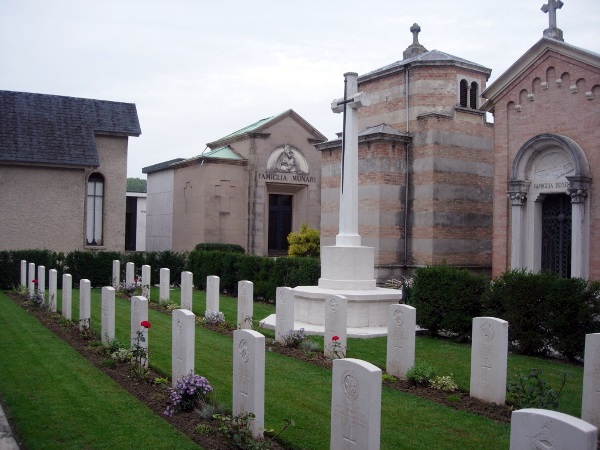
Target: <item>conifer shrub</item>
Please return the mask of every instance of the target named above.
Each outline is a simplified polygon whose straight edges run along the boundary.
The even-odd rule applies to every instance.
[[[288,255],[291,257],[320,257],[320,234],[319,230],[309,228],[307,224],[301,224],[300,231],[292,232],[287,236],[288,244],[289,242]]]
[[[458,341],[470,339],[472,330],[472,319],[481,315],[481,297],[488,285],[488,280],[483,276],[464,269],[443,265],[418,268],[415,273],[411,295],[411,304],[417,309],[417,323],[428,330],[433,334],[438,334],[442,331],[448,333]]]

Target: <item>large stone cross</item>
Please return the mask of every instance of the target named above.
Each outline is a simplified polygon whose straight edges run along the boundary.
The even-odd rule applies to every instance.
[[[336,239],[336,245],[360,245],[360,237],[358,233],[358,108],[370,105],[369,99],[365,93],[359,93],[357,83],[358,73],[350,72],[344,74],[345,79],[344,98],[334,100],[331,105],[332,111],[336,113],[344,113],[344,124],[342,138],[342,150],[340,200],[339,225],[339,233]],[[350,111],[346,111],[349,106]]]
[[[215,186],[215,196],[220,199],[220,213],[230,213],[230,207],[231,199],[235,197],[235,186],[231,184],[231,181],[227,180],[221,180],[221,184]]]
[[[563,39],[561,30],[557,28],[556,13],[556,9],[561,9],[564,4],[561,0],[548,0],[548,3],[543,5],[541,9],[544,13],[548,13],[549,19],[549,28],[544,31],[544,36],[547,37],[560,40],[562,41]]]

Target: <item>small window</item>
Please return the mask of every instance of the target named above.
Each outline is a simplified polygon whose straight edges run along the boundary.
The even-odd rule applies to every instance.
[[[477,109],[478,91],[478,85],[475,81],[471,83],[470,96],[470,108],[473,109]]]
[[[104,185],[104,179],[101,174],[96,173],[89,176],[87,187],[87,204],[86,227],[86,239],[87,245],[102,245],[103,235],[103,207]]]
[[[468,85],[467,81],[463,79],[463,80],[460,81],[460,106],[463,107],[467,107],[468,95]]]

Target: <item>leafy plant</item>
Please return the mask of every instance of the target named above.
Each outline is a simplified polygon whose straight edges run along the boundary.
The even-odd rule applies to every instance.
[[[523,375],[519,370],[519,375],[510,379],[507,383],[507,401],[518,409],[525,408],[557,409],[559,405],[559,400],[567,379],[567,374],[563,373],[562,383],[558,390],[553,389],[541,376],[543,371],[533,367],[528,374]]]
[[[315,342],[312,339],[308,338],[306,339],[305,339],[300,343],[299,347],[307,352],[315,352],[319,350],[320,350],[320,345]]]
[[[452,378],[452,374],[445,376],[436,376],[431,380],[430,385],[435,389],[446,391],[450,392],[458,390],[458,385],[454,382]]]
[[[382,375],[382,381],[393,383],[397,382],[397,378],[391,375],[384,373]]]
[[[266,440],[258,440],[254,437],[250,428],[251,422],[256,418],[253,413],[244,412],[235,416],[224,414],[217,414],[213,416],[220,422],[218,430],[230,443],[237,448],[248,450],[257,450],[270,449],[272,441],[276,438],[286,429],[295,425],[294,421],[290,419],[284,419],[284,424],[279,432],[274,433],[274,430],[265,430],[265,436],[270,436]]]
[[[412,383],[416,385],[420,385],[425,386],[430,384],[432,379],[435,377],[435,371],[432,366],[424,362],[419,361],[412,367],[406,372],[406,378]]]
[[[303,327],[298,330],[292,329],[280,335],[283,342],[282,343],[285,347],[298,348],[307,337],[307,336]]]
[[[214,389],[212,387],[206,378],[191,372],[190,374],[184,376],[176,382],[175,388],[169,388],[169,400],[171,404],[164,410],[164,415],[171,416],[176,410],[181,411],[192,411],[204,400],[206,395]]]
[[[224,323],[225,321],[225,317],[223,313],[219,311],[216,311],[206,310],[204,316],[204,321],[206,324],[213,325],[220,325]]]
[[[287,238],[289,244],[288,253],[290,257],[320,257],[320,234],[319,230],[309,228],[307,224],[301,224],[299,231],[290,233]]]

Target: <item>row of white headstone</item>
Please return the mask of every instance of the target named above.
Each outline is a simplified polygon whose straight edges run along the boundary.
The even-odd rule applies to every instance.
[[[511,449],[529,448],[536,443],[552,443],[559,448],[590,449],[596,446],[597,428],[600,423],[600,333],[586,335],[582,413],[582,419],[553,411],[530,409],[514,411],[511,422]],[[349,358],[333,360],[331,419],[331,448],[379,448],[381,391],[381,370],[368,362]],[[256,416],[251,425],[254,436],[261,437],[264,420],[265,337],[252,329],[253,285],[251,281],[240,281],[238,285],[238,330],[234,331],[233,402],[233,414],[251,412]],[[471,371],[471,396],[502,405],[505,401],[508,343],[508,323],[500,319],[479,316],[473,320]],[[416,309],[407,305],[395,304],[389,306],[388,338],[386,371],[391,375],[404,378],[407,370],[414,365]],[[173,311],[172,326],[172,373],[173,387],[182,376],[194,371],[195,316],[191,311],[191,295],[192,273],[182,272],[182,308]],[[325,332],[325,353],[334,358],[338,356],[327,343],[336,342],[337,348],[346,349],[347,299],[341,295],[326,299]],[[277,306],[276,339],[280,341],[283,334],[294,328],[294,296],[291,288],[277,288]],[[114,337],[114,315],[115,287],[102,287],[102,341],[106,346]],[[148,349],[147,331],[140,323],[148,318],[148,299],[143,296],[133,296],[131,302],[131,345],[140,330],[146,339],[137,343]],[[80,329],[89,328],[90,312],[90,281],[83,278],[80,282]],[[71,277],[66,273],[63,277],[63,317],[70,319],[70,305]],[[56,312],[56,271],[52,269],[49,273],[49,306],[53,304]],[[214,311],[218,311],[219,277],[207,277],[207,289],[216,292],[217,303]],[[37,290],[45,291],[45,268],[41,265],[38,269]],[[34,290],[35,265],[29,264],[29,294]],[[23,260],[21,267],[21,284],[25,285],[27,265]],[[189,309],[183,307],[185,279],[185,291],[189,290]],[[161,287],[164,279],[169,280],[169,273],[161,271]],[[142,285],[151,283],[144,283],[144,273],[149,273],[149,268],[142,271]]]

